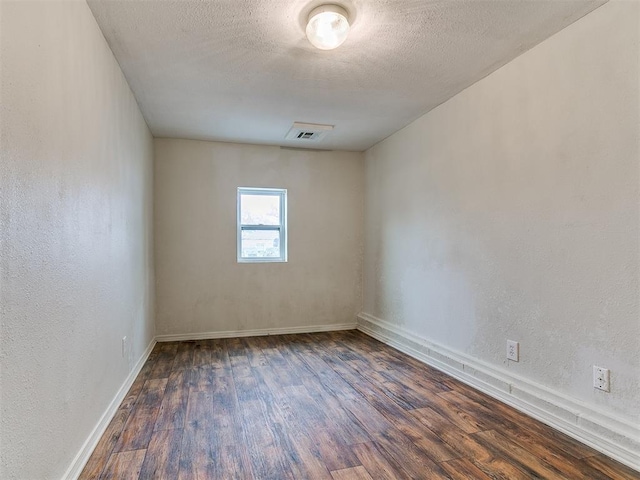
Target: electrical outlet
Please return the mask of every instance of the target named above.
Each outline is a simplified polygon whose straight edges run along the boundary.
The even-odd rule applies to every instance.
[[[122,339],[122,358],[124,358],[126,357],[127,347],[127,336],[124,336]]]
[[[515,341],[509,340],[507,340],[507,359],[515,362],[519,362],[519,343]]]
[[[609,369],[604,368],[593,365],[593,384],[594,388],[605,391],[606,392],[610,392],[610,373]]]

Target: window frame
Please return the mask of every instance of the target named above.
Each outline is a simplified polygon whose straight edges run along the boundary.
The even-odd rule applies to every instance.
[[[287,253],[287,189],[275,188],[245,187],[237,187],[237,263],[284,263],[288,262]],[[280,207],[280,224],[276,225],[265,225],[243,224],[241,216],[241,201],[242,195],[254,195],[275,196],[279,197]],[[277,257],[242,257],[242,232],[245,230],[259,230],[278,231],[280,240],[279,243],[280,255]]]

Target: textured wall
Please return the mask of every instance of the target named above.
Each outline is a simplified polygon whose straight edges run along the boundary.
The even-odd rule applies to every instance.
[[[353,323],[361,305],[363,195],[363,157],[361,153],[315,152],[283,149],[271,147],[165,139],[156,139],[155,144],[155,204],[157,299],[157,334],[178,334]],[[236,260],[236,191],[239,186],[288,188],[288,263],[254,264],[238,264]]]
[[[60,479],[153,337],[152,200],[152,139],[133,96],[85,1],[2,2],[1,7],[1,181],[0,185],[1,215],[1,368],[0,479]],[[132,343],[124,359],[121,354],[121,338],[127,334]]]
[[[552,389],[637,422],[640,398],[639,221],[639,7],[636,1],[611,1],[366,152],[364,312],[416,332],[431,341],[510,371]],[[611,368],[612,393],[592,389],[592,364]],[[507,338],[521,342],[521,363],[507,363],[505,356]]]

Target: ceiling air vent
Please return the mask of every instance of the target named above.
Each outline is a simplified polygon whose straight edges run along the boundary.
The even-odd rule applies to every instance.
[[[334,126],[330,125],[314,124],[295,122],[287,134],[285,138],[289,140],[294,140],[308,142],[317,142],[323,139],[329,132],[333,130]]]

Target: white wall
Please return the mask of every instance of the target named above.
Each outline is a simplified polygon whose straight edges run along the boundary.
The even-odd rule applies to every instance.
[[[152,172],[153,141],[134,98],[85,1],[1,1],[1,191],[1,368],[0,479],[56,479],[62,476],[153,337]],[[121,357],[121,338],[127,335],[132,342],[127,358]]]
[[[155,202],[157,321],[157,334],[187,334],[319,326],[353,323],[362,303],[363,155],[359,153],[302,151],[272,147],[167,139],[155,139]],[[236,194],[238,186],[288,188],[288,263],[238,264],[236,260]]]
[[[565,29],[366,152],[364,312],[439,345],[516,376],[637,426],[640,421],[639,194],[639,58],[640,3],[633,1],[612,1]],[[592,389],[593,364],[611,368],[611,394]],[[521,362],[507,362],[505,356],[507,338],[521,342]]]

